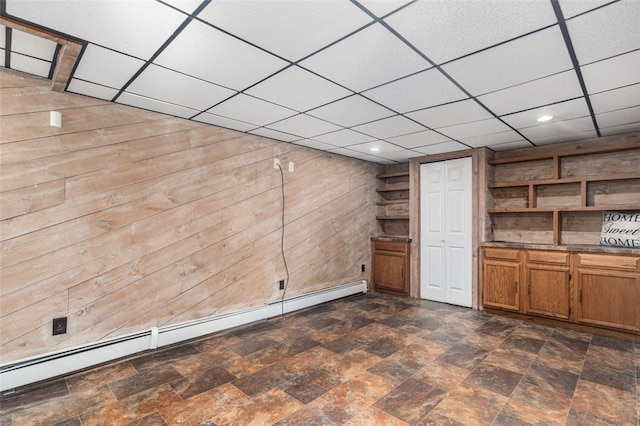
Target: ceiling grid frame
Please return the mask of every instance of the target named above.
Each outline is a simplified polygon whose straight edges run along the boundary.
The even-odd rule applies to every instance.
[[[632,34],[610,54],[587,63],[580,64],[573,46],[572,29],[567,23],[577,18],[581,21],[578,29],[584,32],[584,22],[595,22],[600,19],[629,19],[631,23],[640,17],[640,3],[633,3],[629,0],[618,0],[587,5],[576,5],[574,0],[551,0],[530,6],[539,16],[527,17],[527,25],[521,31],[516,21],[511,22],[508,30],[495,31],[478,41],[474,39],[474,32],[482,31],[482,24],[491,33],[490,20],[519,19],[517,7],[491,7],[499,13],[485,22],[478,21],[465,27],[466,33],[460,36],[473,41],[468,46],[459,40],[457,53],[439,62],[432,59],[429,53],[429,46],[422,42],[416,45],[404,33],[425,34],[406,26],[404,19],[417,7],[428,10],[428,0],[415,0],[375,3],[361,0],[314,3],[322,12],[316,19],[329,19],[338,11],[349,8],[349,19],[360,16],[359,21],[345,21],[332,38],[323,38],[323,44],[309,50],[313,43],[305,43],[305,21],[310,13],[292,10],[291,14],[272,15],[278,21],[268,22],[274,31],[280,31],[279,36],[289,36],[287,43],[298,44],[297,52],[302,53],[294,58],[288,58],[287,52],[272,44],[273,50],[256,38],[256,31],[251,29],[252,19],[257,19],[261,8],[268,8],[270,2],[253,2],[249,0],[240,0],[246,8],[239,13],[225,0],[190,2],[189,8],[183,7],[178,0],[139,0],[159,7],[149,8],[149,14],[162,12],[161,8],[165,8],[164,18],[170,18],[181,23],[168,38],[160,41],[152,55],[146,59],[131,55],[131,48],[120,49],[109,41],[108,34],[102,33],[94,39],[90,32],[83,39],[76,30],[82,26],[68,18],[62,20],[52,13],[22,4],[16,0],[1,0],[0,7],[1,16],[24,23],[45,33],[56,34],[73,41],[81,40],[82,47],[65,83],[65,91],[74,80],[82,84],[74,84],[74,93],[100,97],[114,89],[116,94],[107,100],[118,102],[126,92],[144,101],[138,107],[156,111],[165,104],[172,114],[193,109],[192,113],[183,118],[222,126],[289,142],[386,164],[394,164],[438,151],[437,145],[453,150],[484,146],[496,150],[508,149],[611,134],[618,129],[628,131],[640,130],[640,117],[636,117],[640,100],[634,100],[640,78],[633,77],[631,68],[621,68],[618,79],[607,85],[596,85],[590,94],[588,85],[599,80],[596,70],[614,66],[631,67],[640,61],[640,37]],[[205,79],[192,73],[192,69],[171,66],[170,57],[165,57],[160,64],[156,61],[193,22],[197,22],[248,47],[248,52],[260,52],[281,62],[281,66],[267,73],[265,68],[254,70],[252,81],[242,87],[232,88],[215,79]],[[468,87],[469,82],[485,77],[478,73],[461,79],[442,67],[456,64],[470,64],[469,60],[495,58],[495,53],[512,51],[518,42],[532,40],[535,35],[544,33],[558,46],[563,45],[570,60],[567,69],[541,68],[528,79],[519,78],[509,85],[507,80],[502,81],[489,92],[478,92]],[[411,70],[408,66],[396,64],[395,75],[388,73],[375,86],[342,84],[354,80],[335,79],[324,72],[332,58],[347,45],[360,50],[364,48],[377,50],[394,46],[389,39],[395,39],[415,55],[410,61],[423,60],[424,68]],[[151,65],[166,69],[170,76],[184,75],[210,85],[232,90],[228,95],[213,103],[206,109],[192,107],[188,98],[172,100],[166,94],[149,92],[139,95],[128,91]],[[93,75],[76,76],[76,71],[90,45],[106,49],[114,55],[124,55],[144,62],[123,86],[112,87],[96,80]],[[564,81],[557,76],[570,71],[574,72],[582,94],[564,89],[554,96],[540,99],[546,101],[543,105],[528,103],[525,98],[511,104],[518,109],[503,109],[499,113],[483,102],[482,96],[491,95],[493,106],[510,93],[523,93],[524,87],[538,88],[542,91],[547,90],[545,85],[553,81]],[[307,80],[300,80],[313,85],[308,87],[337,87],[334,92],[321,101],[297,102],[296,109],[290,107],[286,98],[280,97],[281,103],[271,95],[286,83],[282,79],[274,86],[275,77],[298,68]],[[241,120],[230,109],[227,115],[216,115],[217,108],[241,96],[253,98],[265,111],[269,108],[291,108],[293,115],[268,122],[250,123],[258,118],[248,115]],[[571,117],[581,117],[579,99],[584,99],[593,130],[573,133],[557,124],[547,125],[535,122],[534,114],[546,109],[564,111],[565,115],[556,118],[556,124],[566,120],[582,123]],[[453,92],[442,91],[437,103],[420,108],[419,96],[424,93],[426,104],[429,98],[430,88],[419,83],[432,81],[423,79],[430,72],[438,72],[465,98],[452,98]],[[424,117],[435,117],[447,108],[454,110],[470,100],[487,114],[487,118],[468,116],[452,117],[453,123],[443,127],[436,122],[425,121]],[[415,109],[396,108],[388,103],[389,96],[403,96],[394,90],[401,85],[413,92]],[[371,104],[370,113],[358,108],[351,113],[347,110],[340,110],[339,103],[356,96]],[[227,7],[224,19],[236,19],[231,27],[224,22],[210,22],[213,3]],[[5,68],[13,68],[11,61],[11,36],[5,38]],[[49,78],[59,62],[57,56],[64,49],[58,44],[50,61]],[[305,130],[299,127],[286,125],[297,116],[300,124],[312,119],[316,124]],[[385,63],[376,58],[367,72],[378,73],[384,70]],[[385,38],[380,45],[364,45],[368,35]],[[604,110],[596,110],[590,98],[599,94],[598,101]],[[342,73],[351,72],[338,61],[331,64]],[[371,152],[367,149],[377,144],[389,153]],[[429,21],[447,18],[428,14],[425,26],[429,27]],[[598,117],[601,113],[606,121],[605,129],[599,128]],[[304,96],[306,92],[303,87],[288,96]],[[286,23],[293,18],[304,19],[289,28]],[[282,12],[290,9],[284,3],[274,0]],[[368,51],[369,60],[385,52]],[[191,45],[194,55],[200,49],[209,47]],[[385,108],[390,114],[379,116],[378,108]],[[545,32],[555,27],[561,37]],[[17,30],[6,25],[5,35]],[[470,15],[483,17],[479,8]],[[482,1],[464,7],[481,7]],[[234,102],[242,109],[244,98]],[[393,127],[381,132],[382,128],[393,122]],[[250,10],[251,16],[237,15]],[[625,9],[616,8],[616,4],[624,4]],[[323,114],[313,114],[314,110],[322,110]],[[565,19],[565,5],[570,12]],[[335,115],[336,113],[352,115],[352,117]],[[230,63],[223,66],[243,66]],[[588,76],[582,75],[586,66]],[[165,83],[171,86],[172,77]],[[145,9],[144,18],[150,20]],[[49,7],[43,1],[42,9]],[[555,16],[555,22],[551,21],[549,16]],[[385,29],[371,32],[372,28]],[[257,92],[256,87],[266,87]],[[319,129],[310,132],[311,127]],[[438,25],[445,25],[441,20]]]

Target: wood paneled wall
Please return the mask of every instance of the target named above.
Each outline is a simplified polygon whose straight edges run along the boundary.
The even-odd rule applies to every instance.
[[[273,166],[273,158],[295,162],[295,173],[285,172],[285,253],[290,274],[287,297],[369,278],[370,238],[379,232],[375,219],[376,175],[380,170],[379,165],[77,95],[51,92],[50,83],[2,69],[0,102],[0,351],[4,362],[134,332],[260,305],[282,298],[276,282],[286,276],[280,249],[282,225],[281,175]],[[68,334],[52,337],[52,318],[68,315]],[[62,111],[63,128],[49,127],[49,110]],[[362,274],[360,264],[368,265]]]

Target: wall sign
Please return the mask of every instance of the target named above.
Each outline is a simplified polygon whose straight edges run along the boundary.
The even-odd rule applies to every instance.
[[[600,245],[634,248],[640,248],[640,211],[619,212],[615,211],[603,211],[603,221],[600,240]]]

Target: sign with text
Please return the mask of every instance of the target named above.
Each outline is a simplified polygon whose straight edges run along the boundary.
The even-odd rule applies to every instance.
[[[640,248],[640,211],[625,212],[609,211],[603,211],[603,222],[600,240],[600,245],[634,248]]]

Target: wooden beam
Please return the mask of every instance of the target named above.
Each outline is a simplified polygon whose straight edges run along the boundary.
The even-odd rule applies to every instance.
[[[83,43],[81,41],[62,36],[53,32],[34,26],[28,24],[9,17],[0,17],[0,24],[44,39],[49,40],[61,45],[56,64],[52,80],[52,91],[64,92],[83,47]]]
[[[58,92],[63,92],[67,86],[79,57],[83,47],[82,45],[74,42],[65,41],[60,50],[52,79],[52,90]]]

